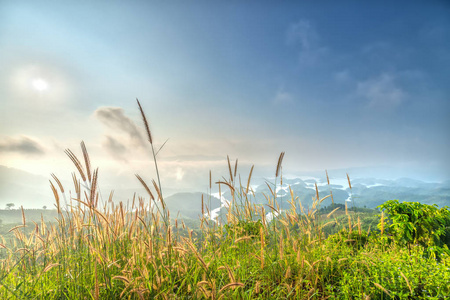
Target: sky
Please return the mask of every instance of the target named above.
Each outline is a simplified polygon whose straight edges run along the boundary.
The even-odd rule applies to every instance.
[[[106,188],[123,189],[140,186],[133,174],[138,173],[148,181],[155,177],[151,153],[136,100],[140,101],[149,121],[156,149],[167,142],[157,156],[163,185],[169,190],[206,189],[209,184],[209,169],[215,181],[227,175],[227,154],[233,162],[239,158],[239,170],[246,179],[253,164],[258,177],[274,177],[278,156],[284,150],[283,173],[291,177],[313,171],[336,170],[377,170],[377,177],[404,177],[442,181],[450,178],[450,3],[445,1],[184,1],[0,1],[0,165],[48,177],[53,173],[70,184],[71,174],[75,169],[63,150],[69,148],[81,158],[80,141],[85,141],[93,166],[99,166],[100,181]]]

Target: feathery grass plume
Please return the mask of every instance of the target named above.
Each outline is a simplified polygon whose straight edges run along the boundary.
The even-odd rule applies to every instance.
[[[376,286],[376,287],[380,289],[384,292],[390,297],[391,297],[391,295],[388,290],[383,287],[379,284],[375,282],[372,283]]]
[[[235,192],[235,188],[229,183],[225,181],[218,181],[214,183],[219,184],[219,190],[220,188],[220,184],[224,184],[229,187],[232,194],[236,193]]]
[[[61,214],[60,205],[60,201],[58,193],[55,187],[51,181],[49,179],[49,181],[51,185],[52,192],[53,192],[56,203],[57,210],[59,214]]]
[[[108,202],[112,202],[113,201],[114,191],[115,190],[111,190],[110,193],[108,200]]]
[[[204,218],[204,198],[202,193],[201,198],[201,207],[202,215]]]
[[[82,177],[83,182],[86,182],[86,178],[83,167],[79,160],[73,153],[70,149],[66,149],[65,152],[72,161],[79,172],[81,177]]]
[[[22,218],[22,222],[25,227],[26,224],[26,220],[24,211],[23,206],[21,206]]]
[[[329,188],[330,195],[331,197],[332,203],[334,206],[334,200],[332,192],[330,185],[330,182],[327,170],[325,170],[326,172],[327,183]]]
[[[152,146],[153,143],[152,135],[151,133],[147,119],[140,103],[138,99],[136,98],[137,103],[139,107],[144,124],[147,134],[148,140]]]
[[[158,187],[158,186],[155,180],[153,179],[152,178],[152,182],[155,189],[157,193],[159,199],[162,205],[163,209],[164,211],[165,209],[165,203],[160,190]]]
[[[234,179],[236,177],[237,173],[238,159],[237,158],[235,162],[234,175]]]
[[[163,199],[162,194],[162,190],[161,183],[158,166],[157,163],[156,154],[154,148],[152,136],[147,119],[140,103],[138,99],[136,98],[137,104],[138,102],[139,109],[141,113],[145,128],[148,136],[148,140],[149,140],[151,146],[154,163],[158,182],[159,189],[159,192],[161,200]],[[161,149],[165,144],[165,142],[158,151],[158,153]]]
[[[402,271],[400,271],[400,275],[404,278],[406,282],[411,294],[413,293],[412,288],[409,282],[409,281],[405,275]]]
[[[327,218],[328,218],[335,212],[341,208],[339,207],[338,207],[333,210],[328,214],[327,213]]]
[[[280,176],[280,183],[282,187],[283,183],[283,178],[282,174],[283,174],[282,170],[282,166],[281,165]]]
[[[219,294],[223,292],[225,290],[230,288],[234,288],[232,289],[239,287],[245,287],[245,285],[243,283],[239,282],[233,282],[231,283],[230,283],[224,286],[219,290]]]
[[[140,182],[143,186],[149,195],[150,197],[150,201],[155,200],[155,199],[150,189],[146,183],[141,177],[140,175],[136,174],[135,175]]]
[[[228,166],[230,177],[230,182],[233,182],[233,175],[231,165],[229,156],[227,154],[227,160]]]
[[[352,189],[351,183],[348,173],[346,173],[346,175],[348,180],[349,188]]]
[[[278,160],[276,171],[275,177],[277,178],[279,174],[283,158],[284,158],[285,152],[281,152],[281,153]]]
[[[92,180],[91,171],[91,166],[89,157],[84,141],[82,141],[81,144],[82,152],[84,157],[86,169],[87,174],[89,182],[93,181]]]
[[[318,187],[316,182],[315,183],[316,198],[318,202],[320,200],[319,195]]]
[[[56,182],[60,189],[61,193],[64,193],[64,189],[60,181],[54,173],[51,173],[51,175]]]
[[[380,226],[381,228],[380,227],[381,235],[385,234],[384,233],[384,212],[381,212],[381,217]]]
[[[72,173],[72,177],[74,185],[75,191],[75,192],[77,196],[76,198],[79,199],[81,195],[81,191],[80,182],[76,177],[75,173]]]
[[[96,197],[97,193],[97,186],[98,172],[98,168],[94,170],[92,177],[91,187],[90,194],[90,205],[92,205],[92,207],[96,207],[97,205]]]

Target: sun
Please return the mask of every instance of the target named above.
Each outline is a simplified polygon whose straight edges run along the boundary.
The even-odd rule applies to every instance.
[[[35,78],[37,79],[33,79],[31,83],[33,88],[40,92],[47,90],[49,86],[47,82],[44,79],[40,78]]]

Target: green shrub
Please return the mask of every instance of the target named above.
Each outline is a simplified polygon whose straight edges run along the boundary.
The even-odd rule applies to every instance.
[[[390,200],[379,206],[381,211],[386,211],[389,217],[390,221],[387,226],[389,233],[393,235],[394,240],[401,245],[406,245],[409,247],[413,244],[418,244],[424,247],[427,253],[433,255],[437,253],[447,252],[450,245],[450,211],[448,207],[444,207],[439,209],[437,205],[429,205],[416,202],[405,202],[401,203],[397,200]]]

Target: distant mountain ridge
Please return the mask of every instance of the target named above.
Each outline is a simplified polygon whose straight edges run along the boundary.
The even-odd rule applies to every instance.
[[[312,198],[316,196],[315,184],[317,184],[320,197],[326,197],[331,189],[335,203],[345,203],[345,201],[352,200],[355,205],[373,208],[388,200],[397,199],[401,201],[416,201],[428,204],[436,204],[440,206],[450,206],[450,179],[437,184],[409,178],[390,179],[366,178],[351,178],[352,190],[351,198],[347,178],[336,178],[330,177],[330,185],[328,186],[326,178],[323,173],[316,177],[307,176],[283,178],[283,186],[278,186],[277,193],[277,199],[284,209],[289,207],[287,201],[290,197],[289,186],[302,203],[309,206],[312,202]],[[14,203],[16,208],[22,205],[26,208],[42,208],[44,205],[51,209],[55,201],[48,182],[50,177],[36,175],[16,169],[0,166],[0,208],[5,208],[7,203]],[[164,198],[174,218],[179,211],[184,217],[197,218],[201,213],[201,197],[204,196],[204,203],[208,205],[209,197],[206,193],[192,191],[188,192],[177,192]],[[271,194],[264,180],[255,178],[256,183],[251,185],[256,195],[254,202],[264,204],[268,202],[261,193]],[[131,188],[119,190],[124,196],[114,198],[118,203],[118,199],[127,199],[127,194],[130,199],[135,191]],[[211,197],[211,211],[221,206],[221,201],[215,197]],[[231,199],[228,188],[222,187],[222,196],[226,199]],[[331,200],[327,198],[323,203],[327,205]],[[272,179],[268,179],[269,185]]]

